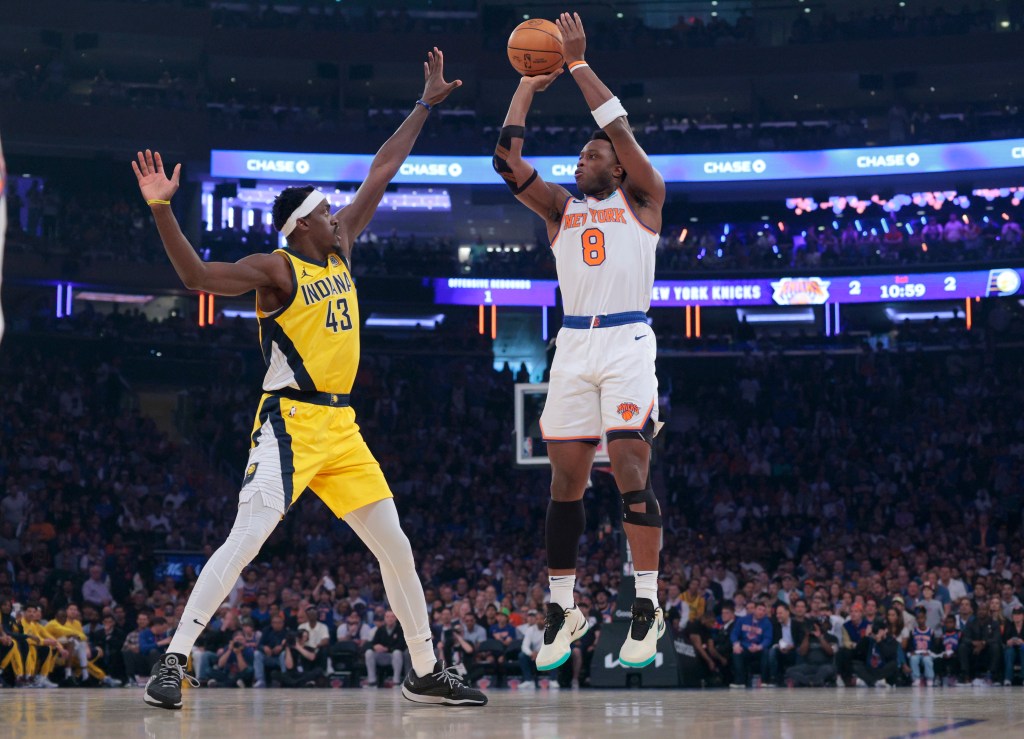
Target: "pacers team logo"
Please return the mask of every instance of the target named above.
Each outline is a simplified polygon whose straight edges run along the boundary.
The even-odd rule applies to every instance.
[[[246,468],[244,479],[241,487],[244,487],[250,482],[254,479],[258,467],[258,463],[252,463]]]
[[[329,261],[331,265],[332,266],[338,266],[339,262],[338,258],[332,255],[329,257]]]
[[[620,403],[616,410],[617,413],[623,420],[628,422],[640,413],[640,408],[635,403]]]
[[[818,277],[808,277],[806,278],[783,278],[776,282],[771,283],[774,292],[773,297],[774,302],[779,305],[815,305],[827,303],[829,296],[829,289],[830,281],[825,281]]]
[[[1016,269],[996,269],[989,272],[988,288],[987,295],[995,294],[999,296],[1006,296],[1015,294],[1021,288],[1021,280],[1020,275]]]

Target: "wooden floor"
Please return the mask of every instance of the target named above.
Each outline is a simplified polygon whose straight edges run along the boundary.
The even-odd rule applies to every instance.
[[[198,738],[247,739],[346,736],[378,739],[399,737],[468,739],[474,737],[531,739],[629,737],[743,738],[914,737],[1024,737],[1024,688],[749,690],[683,691],[568,690],[535,692],[491,690],[489,705],[481,708],[450,708],[412,704],[402,698],[398,690],[208,689],[186,691],[184,710],[168,711],[145,706],[141,689],[0,690],[0,737],[63,739],[79,737],[170,739]]]

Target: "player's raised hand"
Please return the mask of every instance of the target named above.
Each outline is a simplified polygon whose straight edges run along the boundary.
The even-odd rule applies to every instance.
[[[561,67],[556,70],[548,74],[529,76],[525,76],[521,78],[521,83],[533,88],[534,92],[541,92],[547,89],[564,71],[564,67]]]
[[[462,81],[458,79],[451,82],[445,82],[443,74],[443,68],[444,60],[443,53],[435,46],[432,51],[427,53],[428,61],[424,62],[425,87],[421,99],[432,106],[443,101],[453,91],[462,85]]]
[[[170,200],[178,188],[181,168],[180,163],[176,165],[170,178],[166,176],[160,153],[148,149],[144,152],[137,152],[137,161],[132,160],[132,166],[137,178],[141,193],[146,200]]]
[[[583,60],[586,46],[586,39],[581,18],[578,13],[571,13],[564,12],[554,21],[562,36],[563,57],[566,63],[570,63]]]

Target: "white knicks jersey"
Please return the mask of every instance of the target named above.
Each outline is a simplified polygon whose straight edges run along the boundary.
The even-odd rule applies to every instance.
[[[551,244],[566,315],[599,315],[631,311],[646,312],[650,307],[655,271],[655,256],[659,235],[640,222],[620,188],[604,200],[588,197],[584,200],[569,199],[565,206],[559,230]]]

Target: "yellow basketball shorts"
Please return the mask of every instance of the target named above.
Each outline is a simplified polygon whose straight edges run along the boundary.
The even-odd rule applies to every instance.
[[[259,492],[265,505],[278,509],[283,515],[304,490],[310,489],[340,518],[370,503],[393,496],[379,465],[362,437],[352,408],[317,405],[272,394],[263,394],[250,438],[252,443],[240,493],[240,502],[246,502]]]

